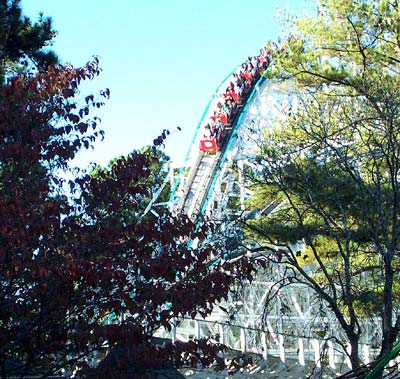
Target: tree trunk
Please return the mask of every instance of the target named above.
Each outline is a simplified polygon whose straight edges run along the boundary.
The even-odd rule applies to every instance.
[[[1,375],[2,379],[7,379],[6,367],[6,363],[3,359],[1,362]]]
[[[351,348],[350,356],[349,357],[352,369],[357,369],[360,365],[359,351],[359,347],[358,343],[359,339],[358,336],[354,338],[350,338],[349,341]]]
[[[384,308],[382,318],[382,343],[379,358],[384,356],[392,350],[393,344],[395,340],[393,331],[394,331],[392,323],[393,323],[393,298],[392,300],[393,292],[393,277],[392,258],[392,254],[388,254],[384,256],[384,269],[385,275],[383,296]]]

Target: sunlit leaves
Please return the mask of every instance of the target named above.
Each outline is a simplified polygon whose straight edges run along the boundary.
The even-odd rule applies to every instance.
[[[397,309],[399,305],[398,284],[398,254],[400,246],[399,207],[400,136],[399,57],[399,11],[397,1],[339,0],[320,0],[314,16],[291,22],[291,34],[284,51],[277,59],[268,76],[274,80],[290,79],[297,96],[297,105],[284,120],[280,119],[268,130],[256,161],[260,170],[254,172],[254,190],[262,189],[253,199],[252,205],[261,210],[276,198],[281,206],[255,220],[248,220],[249,236],[270,248],[280,249],[282,256],[280,262],[296,272],[291,280],[306,283],[329,306],[353,347],[352,364],[356,367],[359,363],[357,348],[362,331],[359,326],[364,317],[382,317],[381,344],[383,353],[388,350],[399,332]]]

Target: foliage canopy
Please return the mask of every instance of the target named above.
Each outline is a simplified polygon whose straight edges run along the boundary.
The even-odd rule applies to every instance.
[[[97,58],[80,68],[64,65],[42,65],[40,51],[54,36],[50,20],[41,19],[37,25],[21,17],[19,1],[0,1],[0,17],[3,21],[0,33],[0,74],[8,78],[0,86],[0,237],[0,374],[4,379],[11,376],[23,377],[39,374],[43,377],[76,371],[76,377],[89,378],[108,377],[128,377],[130,369],[137,378],[165,365],[179,365],[185,361],[207,364],[224,362],[217,354],[220,346],[212,347],[208,341],[193,341],[188,344],[158,346],[151,337],[160,326],[170,328],[173,317],[210,314],[214,302],[226,297],[231,282],[251,275],[252,267],[246,259],[230,263],[222,260],[209,264],[219,252],[219,245],[191,247],[188,241],[206,238],[213,228],[207,224],[196,225],[186,217],[175,217],[167,211],[141,217],[154,189],[159,187],[164,175],[166,157],[156,148],[167,137],[165,131],[156,140],[154,148],[132,153],[117,159],[105,168],[98,168],[90,172],[79,170],[70,175],[64,174],[78,151],[91,148],[96,140],[104,136],[92,111],[102,106],[111,93],[108,89],[101,91],[99,97],[90,94],[85,97],[78,92],[83,81],[95,79],[100,72]],[[125,371],[95,365],[107,353],[116,349],[123,354],[117,357]],[[25,58],[34,59],[37,71],[14,70],[9,76],[8,68],[19,67]]]
[[[399,95],[400,15],[397,1],[381,0],[322,0],[317,3],[316,16],[294,21],[286,47],[269,73],[269,80],[292,81],[297,93],[297,105],[290,109],[285,120],[280,120],[273,129],[266,131],[257,162],[263,169],[253,173],[254,188],[260,193],[253,200],[253,205],[263,209],[269,201],[279,199],[281,206],[272,213],[247,224],[250,235],[273,251],[278,248],[282,256],[281,264],[291,268],[286,284],[304,282],[323,300],[337,321],[352,349],[350,356],[353,367],[358,367],[360,360],[358,346],[362,337],[364,319],[375,317],[379,319],[379,345],[383,354],[389,351],[399,332],[400,312],[398,276],[400,267],[399,252],[399,239],[400,99]],[[300,240],[302,248],[295,248]]]

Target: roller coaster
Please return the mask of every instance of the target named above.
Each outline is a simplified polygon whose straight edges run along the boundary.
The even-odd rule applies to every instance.
[[[181,212],[186,214],[190,217],[207,212],[211,201],[210,195],[215,187],[216,182],[223,171],[229,152],[232,151],[234,141],[237,137],[238,129],[243,121],[243,117],[252,98],[261,85],[265,81],[264,74],[274,56],[270,49],[263,48],[258,57],[249,57],[246,62],[238,67],[223,80],[217,88],[207,106],[198,124],[183,166],[180,171],[171,192],[169,202],[173,211],[177,213]],[[189,171],[185,170],[189,166]],[[224,100],[225,104],[221,105]]]
[[[230,220],[240,217],[253,217],[259,212],[266,214],[273,212],[279,205],[278,201],[267,205],[263,210],[246,211],[245,201],[251,194],[244,172],[246,165],[252,168],[252,160],[257,150],[263,131],[287,115],[298,106],[298,100],[291,85],[267,81],[265,73],[274,60],[274,53],[263,49],[258,57],[248,58],[246,62],[260,62],[257,68],[241,65],[229,74],[216,89],[197,126],[183,165],[174,179],[169,200],[170,209],[176,213],[184,213],[194,220],[198,216],[206,216],[214,220],[220,220],[224,227],[228,229]],[[331,371],[332,376],[349,370],[350,364],[344,347],[324,338],[328,335],[336,335],[338,339],[346,339],[337,332],[341,329],[320,301],[301,286],[282,291],[271,304],[267,315],[264,306],[266,294],[274,290],[271,278],[283,275],[279,267],[270,267],[250,284],[239,289],[225,304],[221,304],[207,320],[180,320],[179,328],[173,328],[173,339],[199,337],[217,333],[220,341],[241,352],[252,351],[262,353],[263,358],[276,355],[284,365],[288,358],[297,360],[299,365],[306,366],[307,360],[312,362],[319,370],[323,361]],[[372,319],[365,323],[362,348],[364,362],[368,363],[374,353],[372,344],[381,337],[375,334],[380,320]],[[223,110],[221,105],[225,98],[230,98],[230,108]],[[242,75],[244,88],[240,89],[234,82]],[[247,78],[245,74],[249,70],[252,74]],[[283,50],[278,48],[277,55]]]

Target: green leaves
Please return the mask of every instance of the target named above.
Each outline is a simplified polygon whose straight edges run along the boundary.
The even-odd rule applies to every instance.
[[[285,80],[290,79],[298,98],[298,105],[286,119],[277,120],[275,126],[266,133],[257,161],[264,169],[254,173],[255,188],[263,190],[251,201],[259,210],[275,200],[281,201],[279,208],[248,223],[250,236],[271,249],[275,246],[283,253],[282,263],[296,271],[296,280],[307,283],[312,290],[327,303],[356,352],[351,358],[353,366],[358,366],[357,345],[362,333],[358,327],[364,317],[378,316],[386,320],[382,327],[382,350],[387,349],[400,332],[394,311],[398,306],[398,265],[400,246],[399,202],[400,142],[400,118],[399,33],[400,15],[397,2],[356,0],[320,0],[315,16],[291,22],[291,34],[284,53],[279,56],[270,72],[270,79],[285,84]]]
[[[0,72],[0,83],[1,85],[6,77],[11,77],[18,73],[33,74],[48,67],[57,63],[58,59],[53,51],[42,50],[51,43],[56,33],[53,28],[52,21],[50,18],[45,18],[41,14],[38,21],[34,23],[26,16],[22,16],[22,12],[19,0],[12,1],[0,1],[0,33],[1,49]]]

